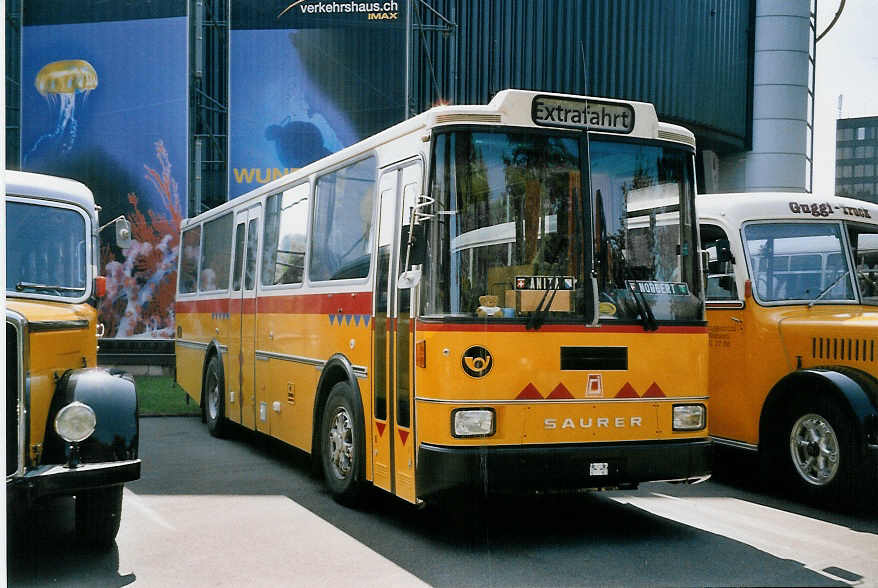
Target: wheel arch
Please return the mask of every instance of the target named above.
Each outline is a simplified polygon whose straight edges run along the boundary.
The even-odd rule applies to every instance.
[[[206,422],[204,391],[205,381],[208,365],[213,357],[218,357],[219,363],[220,376],[223,384],[223,396],[226,392],[225,387],[226,383],[225,372],[225,368],[222,355],[222,347],[219,342],[214,339],[211,340],[206,349],[201,372],[201,388],[199,396],[199,404],[201,411],[201,416],[202,422]]]
[[[313,463],[320,464],[320,454],[319,431],[327,399],[333,386],[340,382],[345,382],[350,385],[354,395],[354,408],[357,413],[355,416],[363,426],[364,436],[367,429],[365,425],[365,415],[359,385],[352,365],[348,358],[341,354],[335,354],[328,360],[324,366],[318,382],[313,411],[312,429],[311,452]]]
[[[876,410],[876,398],[878,398],[878,381],[872,376],[862,371],[844,367],[819,367],[792,372],[776,383],[763,404],[759,422],[759,438],[760,446],[774,432],[773,428],[786,407],[805,392],[828,394],[852,420],[855,425],[855,435],[863,449],[867,443],[873,444],[878,443],[878,410]]]

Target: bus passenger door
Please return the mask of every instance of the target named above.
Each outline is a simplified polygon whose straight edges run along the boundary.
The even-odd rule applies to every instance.
[[[411,317],[411,289],[397,289],[398,276],[404,268],[411,209],[416,202],[421,187],[422,165],[419,160],[404,167],[383,173],[379,186],[378,262],[374,301],[372,436],[373,440],[373,483],[411,502],[415,501],[414,475],[415,443],[413,432],[412,368],[413,336]]]
[[[401,205],[396,217],[400,228],[396,241],[400,245],[394,249],[398,255],[391,267],[395,268],[392,279],[392,286],[396,291],[392,315],[395,328],[393,340],[395,364],[394,387],[395,416],[393,442],[398,445],[394,448],[394,476],[395,494],[411,503],[416,501],[415,486],[416,433],[414,429],[414,379],[413,375],[414,323],[411,318],[413,288],[397,288],[397,278],[405,269],[406,253],[413,208],[421,191],[422,163],[418,160],[400,170],[399,193],[397,200]]]
[[[383,174],[379,183],[378,251],[374,299],[373,346],[373,388],[371,430],[373,450],[373,484],[393,493],[391,469],[392,451],[392,414],[389,399],[393,382],[391,346],[392,336],[388,310],[391,306],[392,291],[389,284],[394,239],[396,200],[399,171],[393,170]]]
[[[256,309],[257,256],[260,234],[261,205],[257,205],[239,214],[246,217],[246,229],[244,254],[243,259],[244,264],[242,282],[241,309],[241,351],[237,359],[240,366],[242,424],[249,428],[263,431],[262,425],[267,426],[267,408],[261,407],[265,412],[265,419],[260,419],[259,395],[255,387],[255,345],[257,314]]]
[[[237,213],[235,220],[232,279],[229,310],[230,323],[225,387],[226,391],[225,416],[236,423],[242,423],[242,399],[241,395],[242,385],[241,357],[242,311],[242,296],[245,238],[246,239],[247,211]]]

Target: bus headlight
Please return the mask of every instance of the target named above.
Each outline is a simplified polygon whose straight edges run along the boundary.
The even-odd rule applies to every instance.
[[[493,409],[489,408],[478,408],[476,409],[457,409],[452,412],[452,437],[483,437],[495,434],[495,414]]]
[[[673,405],[673,431],[694,431],[706,428],[706,410],[704,405],[700,404],[685,404],[681,405]]]
[[[96,425],[96,417],[92,408],[85,404],[77,401],[75,401],[61,408],[56,417],[54,423],[55,430],[59,436],[69,443],[77,443],[85,440],[94,432]]]

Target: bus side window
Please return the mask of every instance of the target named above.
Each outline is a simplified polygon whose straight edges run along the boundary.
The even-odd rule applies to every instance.
[[[729,240],[723,229],[715,225],[704,224],[700,226],[701,238],[701,249],[708,251],[710,259],[707,270],[707,287],[706,300],[735,300],[739,298],[735,280],[734,267],[734,260],[729,250]]]
[[[864,298],[875,298],[878,294],[878,233],[868,232],[868,229],[858,227],[856,233],[852,227],[849,241],[856,246],[854,253],[857,275],[861,293]],[[869,303],[874,304],[872,299]]]
[[[184,294],[196,292],[198,275],[198,267],[201,237],[201,225],[183,231],[179,284],[179,293]]]
[[[245,226],[243,222],[237,225],[235,236],[234,255],[233,284],[232,291],[241,291],[241,285],[243,262],[244,242]]]
[[[228,213],[218,218],[207,222],[204,226],[204,236],[201,259],[201,267],[199,275],[198,292],[228,290],[229,281],[231,254],[231,241],[233,221],[232,213]]]
[[[370,264],[371,226],[375,188],[376,164],[374,157],[370,157],[319,177],[316,184],[309,271],[311,281],[363,278],[368,275]]]
[[[263,285],[268,286],[282,284],[300,284],[303,280],[308,216],[309,184],[305,183],[270,197],[267,202],[263,244],[262,275],[261,280]]]
[[[257,219],[250,219],[248,223],[248,228],[246,252],[245,256],[246,260],[245,271],[245,281],[244,286],[245,290],[253,290],[255,286],[256,274],[257,244],[258,246],[258,223]]]

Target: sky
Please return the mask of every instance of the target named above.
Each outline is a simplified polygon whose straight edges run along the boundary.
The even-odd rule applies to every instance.
[[[838,96],[843,95],[842,117],[878,116],[878,0],[847,0],[840,19],[816,47],[814,139],[814,194],[833,194],[835,178],[835,126],[839,110]],[[840,0],[817,0],[818,35],[826,29],[840,5]]]

